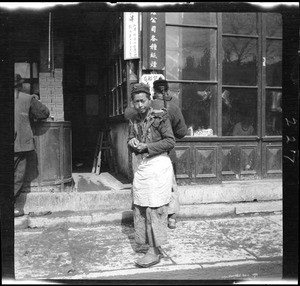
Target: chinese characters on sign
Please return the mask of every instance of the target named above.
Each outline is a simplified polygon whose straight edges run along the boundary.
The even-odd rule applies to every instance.
[[[157,34],[157,13],[155,12],[151,12],[150,15],[150,69],[156,69],[157,67],[157,44],[158,40],[156,36]]]
[[[137,12],[124,12],[124,60],[136,59],[140,57],[139,40],[139,13]]]
[[[165,69],[165,59],[164,55],[165,47],[165,19],[164,13],[151,12],[149,13],[143,13],[143,32],[144,30],[143,37],[143,69],[150,70],[160,71]]]

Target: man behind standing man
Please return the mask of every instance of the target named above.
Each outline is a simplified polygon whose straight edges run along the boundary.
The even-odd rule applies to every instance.
[[[15,74],[14,83],[15,115],[14,113],[14,205],[20,193],[24,182],[27,162],[30,152],[35,151],[33,133],[30,120],[35,119],[39,120],[48,118],[50,114],[49,109],[37,99],[36,95],[31,95],[21,92],[24,80],[19,74]],[[15,207],[14,216],[16,217],[24,215],[24,211]]]
[[[152,104],[152,109],[157,109],[166,108],[168,112],[169,118],[172,126],[172,130],[175,138],[180,139],[186,135],[188,131],[184,118],[180,109],[177,105],[172,102],[172,97],[168,94],[169,86],[167,81],[163,79],[159,79],[153,82],[154,94]],[[172,229],[176,229],[176,222],[177,214],[180,208],[179,201],[179,197],[178,188],[175,175],[175,168],[172,187],[172,195],[171,200],[169,204],[168,211],[168,227]]]

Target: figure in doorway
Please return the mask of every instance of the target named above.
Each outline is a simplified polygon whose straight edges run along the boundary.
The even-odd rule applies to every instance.
[[[14,216],[16,217],[24,215],[24,210],[16,207],[16,201],[20,194],[25,178],[26,167],[28,158],[34,150],[34,141],[32,128],[30,120],[33,119],[39,120],[48,118],[50,114],[49,109],[39,101],[36,95],[31,95],[21,92],[24,80],[19,74],[15,74],[14,83],[14,97],[15,101],[14,126],[14,202],[15,206],[14,211]]]

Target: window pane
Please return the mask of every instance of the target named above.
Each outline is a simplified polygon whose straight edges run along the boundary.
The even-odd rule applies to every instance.
[[[223,62],[222,60],[223,68],[223,76],[222,78],[223,84],[240,85],[257,85],[257,77],[258,73],[257,69],[258,47],[257,39],[243,38],[227,37],[223,37]]]
[[[266,135],[272,136],[277,135],[281,135],[282,133],[282,92],[280,91],[272,91],[268,90],[266,93]]]
[[[181,79],[181,68],[179,67],[183,66],[180,64],[181,57],[179,52],[177,51],[167,51],[166,58],[166,64],[167,68],[166,71],[166,76],[168,80],[177,80]]]
[[[187,12],[183,13],[166,13],[166,23],[169,24],[175,24],[196,25],[203,25],[207,26],[216,25],[216,13],[204,13],[198,12],[200,13],[194,13]]]
[[[216,134],[216,106],[217,90],[215,85],[199,84],[181,84],[181,88],[178,89],[182,91],[182,94],[178,96],[180,96],[182,100],[182,112],[186,122],[187,128],[192,127],[194,136],[211,136]]]
[[[280,40],[267,40],[267,52],[266,67],[266,71],[267,85],[270,86],[281,86],[282,84],[282,41]]]
[[[166,36],[167,34],[166,40],[167,60],[166,64],[167,70],[167,79],[192,80],[216,80],[216,31],[208,29],[194,28],[167,27]],[[181,59],[180,61],[179,55]]]
[[[243,89],[237,89],[223,89],[222,96],[222,136],[242,136],[257,135],[257,90]]]
[[[173,105],[174,104],[181,108],[182,106],[182,105],[181,101],[180,101],[182,97],[181,92],[181,84],[179,83],[169,83],[169,94],[172,98]]]
[[[255,13],[222,13],[222,25],[223,33],[235,34],[250,35],[257,35],[257,14]]]
[[[282,37],[282,18],[281,14],[275,13],[266,13],[266,28],[267,36],[270,37]]]

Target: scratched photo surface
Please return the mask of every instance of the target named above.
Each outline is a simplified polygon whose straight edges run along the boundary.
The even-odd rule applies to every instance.
[[[282,265],[275,266],[285,279],[298,277],[297,262],[298,258],[299,138],[299,2],[208,3],[183,2],[179,5],[174,3],[96,2],[91,3],[3,2],[0,6],[1,69],[0,98],[2,130],[0,175],[1,201],[1,242],[3,283],[44,279],[77,277],[78,281],[87,277],[93,278],[92,269],[102,272],[102,280],[107,277],[106,271],[117,271],[122,268],[136,278],[132,264],[134,259],[148,250],[135,251],[133,225],[101,226],[104,217],[109,216],[109,211],[123,206],[130,211],[131,205],[129,200],[130,184],[118,183],[108,186],[108,176],[94,174],[87,168],[100,170],[93,162],[99,127],[98,114],[105,114],[106,118],[121,119],[130,103],[128,82],[143,82],[149,85],[153,100],[153,82],[158,79],[168,79],[171,99],[180,107],[188,129],[188,142],[177,142],[179,149],[170,153],[170,158],[179,160],[175,170],[180,178],[180,188],[188,187],[191,177],[193,182],[214,185],[225,182],[221,195],[222,208],[229,210],[227,192],[234,197],[237,189],[227,187],[232,180],[243,182],[259,180],[261,184],[256,190],[254,201],[263,197],[265,183],[273,179],[281,180],[283,186],[273,186],[271,192],[274,200],[282,201],[282,216],[277,213],[273,217],[261,219],[258,229],[248,218],[249,227],[243,235],[234,230],[234,225],[243,226],[243,220],[203,221],[196,222],[180,221],[177,234],[169,231],[170,241],[158,269],[177,263],[184,268],[191,264],[198,270],[213,262],[216,256],[220,262],[232,261],[239,252],[243,260],[270,258],[269,250],[277,257],[282,257]],[[36,141],[37,153],[31,156],[31,163],[43,161],[37,170],[26,177],[25,188],[17,204],[33,217],[26,222],[28,229],[24,237],[18,232],[13,212],[13,131],[14,119],[13,78],[15,72],[25,79],[22,92],[36,95],[51,111],[47,125],[55,126],[50,130],[47,126],[37,132],[45,139]],[[38,228],[51,223],[47,216],[61,209],[60,201],[53,199],[51,211],[44,209],[42,199],[36,199],[34,208],[29,194],[35,191],[43,193],[59,194],[71,214],[81,211],[80,223],[95,223],[94,228],[82,231],[75,229],[67,230],[69,221],[60,216],[55,217],[60,226],[41,233]],[[102,202],[96,194],[87,209],[85,195],[89,192],[105,193],[117,190],[121,185],[124,191],[114,203]],[[206,194],[202,189],[194,196],[204,203],[203,213],[217,211],[206,207],[215,195],[213,189]],[[122,146],[116,155],[120,161],[133,160],[122,157],[126,134],[120,127],[112,139]],[[115,160],[108,155],[103,156],[102,165],[109,170],[116,167]],[[98,59],[108,59],[109,55],[118,51],[120,55],[112,60],[111,69]],[[75,263],[81,270],[76,274],[71,266],[72,259],[82,250],[82,256]],[[267,230],[273,233],[271,244],[266,247],[262,244]],[[192,198],[188,198],[189,212],[196,210]],[[48,69],[53,69],[53,81],[49,82]],[[246,203],[250,200],[251,192],[242,195]],[[46,164],[56,166],[43,174]],[[181,243],[182,236],[191,242],[187,246]],[[62,194],[61,180],[67,185],[64,190],[68,195]],[[227,277],[243,278],[241,272]],[[38,268],[43,266],[48,269],[41,275]],[[124,13],[118,18],[109,17],[115,13]],[[119,253],[114,247],[114,243],[122,246]],[[101,205],[101,214],[92,213]],[[44,135],[51,130],[53,139]],[[74,186],[80,191],[75,199]],[[206,277],[209,281],[214,278],[210,272]],[[194,232],[185,235],[185,227]],[[189,143],[192,147],[190,154],[186,150]],[[197,141],[199,137],[204,138],[200,146]],[[95,236],[95,243],[89,239],[89,235]],[[93,146],[91,150],[85,149],[86,144]],[[194,250],[196,241],[201,250]],[[45,221],[37,220],[43,214]],[[72,145],[72,150],[68,150],[67,144]],[[125,168],[130,177],[132,173]]]

